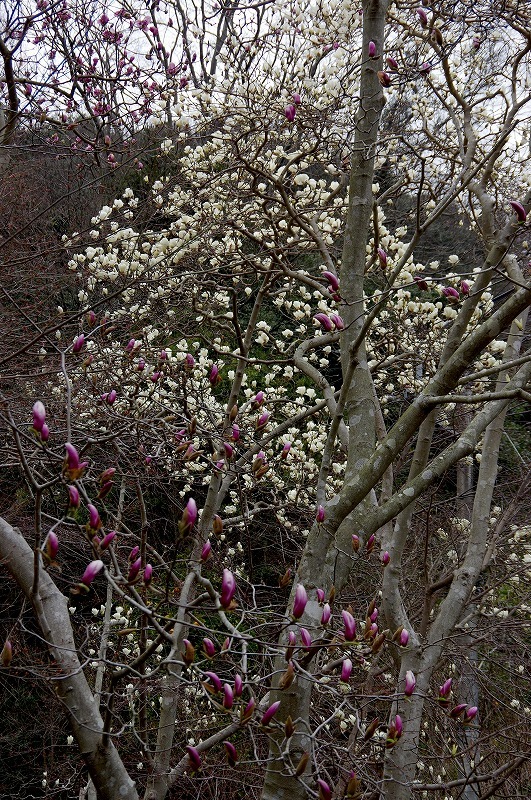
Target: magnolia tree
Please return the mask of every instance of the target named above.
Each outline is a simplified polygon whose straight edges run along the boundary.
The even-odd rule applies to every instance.
[[[503,459],[504,422],[523,418],[531,371],[525,333],[531,290],[528,280],[530,36],[526,10],[506,3],[416,5],[408,3],[246,4],[40,3],[17,4],[2,43],[6,94],[5,161],[23,123],[49,132],[102,162],[120,176],[131,163],[142,176],[139,120],[159,131],[157,178],[136,178],[92,219],[90,230],[73,232],[63,241],[78,288],[78,308],[54,321],[1,359],[12,375],[23,353],[38,365],[3,392],[4,459],[24,481],[33,522],[8,512],[0,523],[0,552],[5,576],[20,587],[19,612],[5,632],[2,681],[38,676],[52,686],[69,725],[61,746],[76,748],[89,770],[89,798],[240,797],[243,790],[264,800],[507,796],[525,791],[529,720],[526,627],[530,553],[524,519],[529,486],[524,439],[507,438],[517,456]],[[31,610],[40,631],[33,640],[26,621]],[[36,647],[48,648],[49,660],[34,661]]]

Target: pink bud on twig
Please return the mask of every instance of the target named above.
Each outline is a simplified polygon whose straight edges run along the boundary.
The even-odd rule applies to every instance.
[[[368,48],[368,54],[369,58],[376,58],[377,56],[377,50],[376,45],[373,41],[369,41]]]
[[[405,675],[405,684],[404,693],[406,697],[411,697],[415,690],[416,686],[416,679],[414,673],[410,670],[408,670]]]
[[[265,726],[269,723],[280,707],[281,701],[277,701],[272,703],[263,715],[261,720],[261,724]]]
[[[289,122],[293,122],[296,114],[296,106],[291,104],[287,106],[286,107],[284,111],[285,116],[288,121]]]
[[[96,576],[101,570],[104,566],[102,560],[94,560],[87,566],[83,575],[81,579],[81,583],[87,587],[92,583]]]
[[[79,508],[80,504],[80,497],[78,489],[74,485],[68,486],[69,500],[69,508],[74,509]]]
[[[236,583],[235,578],[232,572],[225,568],[223,571],[222,584],[221,588],[220,601],[221,606],[226,609],[230,606],[236,591]]]
[[[211,553],[211,544],[209,540],[207,540],[204,544],[202,548],[200,560],[204,562],[207,561]]]
[[[349,658],[345,658],[342,664],[341,677],[341,681],[348,684],[351,675],[353,666],[352,662]]]
[[[332,329],[332,322],[330,318],[326,314],[322,313],[318,313],[314,315],[314,319],[321,324],[321,325],[326,332],[330,332]]]
[[[41,401],[36,401],[34,405],[32,410],[33,422],[33,427],[36,432],[41,432],[43,427],[45,423],[46,413],[44,405]]]
[[[151,582],[153,574],[153,569],[152,565],[149,563],[145,566],[144,570],[144,574],[143,578],[145,586],[149,586]]]
[[[323,277],[326,278],[334,292],[337,292],[339,288],[339,281],[336,275],[329,271],[324,271],[322,274]]]
[[[331,616],[331,609],[329,604],[325,603],[323,607],[323,610],[321,620],[321,625],[325,626],[326,625],[327,625],[330,620]]]
[[[346,641],[354,641],[356,637],[356,622],[354,618],[351,613],[346,610],[341,611],[344,627],[344,637]]]
[[[510,201],[510,205],[515,212],[517,216],[519,223],[525,223],[527,218],[527,213],[525,208],[523,204],[519,201],[512,200],[514,201]]]
[[[106,550],[112,542],[116,536],[116,531],[109,531],[105,536],[100,543],[100,550]]]
[[[332,800],[332,792],[327,782],[322,779],[317,779],[318,791],[318,796],[319,800]]]
[[[128,576],[128,582],[133,582],[137,577],[139,573],[141,565],[141,558],[136,559],[131,565],[129,569]]]
[[[231,742],[225,741],[224,744],[226,750],[228,762],[231,767],[235,766],[238,760],[237,750]]]
[[[293,615],[294,619],[299,619],[303,615],[307,602],[307,593],[305,588],[302,584],[298,584],[295,591],[295,597],[293,607]]]
[[[76,353],[80,352],[83,347],[85,341],[85,337],[84,334],[80,334],[74,341],[74,342],[72,346],[72,353]]]
[[[191,746],[186,746],[186,750],[189,758],[190,765],[195,773],[200,770],[202,762],[198,751],[195,747]]]
[[[51,530],[48,534],[45,544],[45,553],[47,557],[51,563],[55,561],[58,551],[59,545],[59,541],[57,535]]]
[[[324,522],[325,518],[325,510],[323,506],[319,505],[317,509],[316,516],[316,520],[319,524],[320,523]]]

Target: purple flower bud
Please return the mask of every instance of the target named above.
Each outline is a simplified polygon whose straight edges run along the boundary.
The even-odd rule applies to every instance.
[[[333,291],[337,292],[339,288],[339,281],[336,275],[329,271],[324,271],[322,274],[328,281]]]
[[[397,714],[395,718],[394,726],[395,728],[397,739],[398,737],[399,739],[403,732],[403,722],[401,716]]]
[[[481,41],[478,36],[474,36],[472,41],[472,45],[473,49],[477,51],[479,48],[481,44]]]
[[[305,648],[308,649],[311,647],[312,643],[312,639],[310,634],[308,630],[304,628],[301,628],[300,631],[301,640]]]
[[[319,505],[317,509],[316,516],[316,520],[319,524],[320,523],[324,522],[325,518],[325,510],[323,506]]]
[[[109,531],[105,536],[100,543],[100,549],[102,550],[106,550],[112,542],[116,536],[116,531]]]
[[[91,528],[95,531],[99,530],[101,526],[101,522],[98,511],[93,505],[89,504],[87,507],[89,512],[89,524]]]
[[[366,549],[368,554],[369,553],[370,554],[374,548],[375,540],[375,536],[373,533],[368,539],[366,545]]]
[[[47,424],[43,423],[40,433],[42,442],[47,442],[49,437],[49,429]]]
[[[300,105],[301,101],[301,97],[299,93],[293,93],[292,98],[294,104],[296,105]]]
[[[304,586],[302,584],[298,584],[295,591],[295,597],[293,607],[293,615],[294,619],[299,619],[303,615],[307,602],[307,593]]]
[[[428,23],[428,17],[426,13],[423,8],[417,8],[416,13],[421,23],[422,27],[426,27]]]
[[[284,112],[285,116],[288,121],[289,122],[293,122],[296,114],[296,106],[290,104],[285,108]]]
[[[222,690],[222,683],[219,677],[216,673],[210,671],[206,671],[205,674],[211,682],[216,692],[220,693]]]
[[[240,430],[239,426],[236,422],[232,427],[232,438],[235,442],[239,440],[240,436]]]
[[[78,489],[74,485],[68,486],[69,500],[69,508],[74,509],[79,508],[80,504],[80,497]]]
[[[286,459],[290,451],[292,446],[290,442],[286,442],[283,446],[280,456],[282,459]]]
[[[323,589],[319,588],[316,590],[318,602],[321,604],[324,602],[325,598],[325,593]]]
[[[223,694],[224,696],[223,701],[223,705],[225,709],[229,710],[232,708],[234,701],[234,695],[232,687],[226,682],[223,686]]]
[[[230,766],[234,767],[238,761],[238,757],[236,749],[231,742],[225,741],[224,744],[226,750],[228,761]]]
[[[345,658],[342,664],[341,677],[341,681],[348,684],[351,675],[353,666],[352,662],[349,658]]]
[[[456,706],[451,710],[449,714],[450,718],[454,719],[458,719],[466,709],[467,705],[466,703],[461,703]]]
[[[387,264],[387,256],[386,252],[383,248],[379,247],[377,251],[378,256],[380,265],[382,268],[386,268]]]
[[[128,558],[129,562],[131,562],[135,561],[138,556],[140,552],[140,548],[139,546],[135,546],[131,551]]]
[[[225,456],[227,460],[231,460],[233,456],[234,452],[233,448],[228,442],[224,442],[223,445]]]
[[[296,644],[296,635],[294,631],[290,629],[288,636],[289,645],[292,647]]]
[[[252,406],[254,410],[255,409],[263,404],[265,397],[264,393],[261,389],[255,396],[252,402]]]
[[[4,668],[8,668],[11,663],[13,655],[13,651],[12,644],[10,640],[5,640],[2,650],[0,654],[0,663]]]
[[[144,575],[143,577],[144,583],[147,587],[151,583],[153,574],[153,569],[152,565],[149,563],[145,565],[144,571]]]
[[[41,432],[44,424],[45,424],[46,413],[44,405],[41,401],[36,401],[34,405],[32,410],[33,422],[33,427],[36,432]]]
[[[325,626],[326,625],[327,625],[330,620],[331,616],[331,609],[329,604],[325,603],[324,607],[323,605],[323,610],[321,620],[321,625]]]
[[[319,800],[332,800],[332,792],[329,785],[325,781],[321,779],[317,779],[318,791],[318,796]]]
[[[409,641],[409,632],[404,628],[401,632],[400,634],[399,641],[400,646],[405,647],[406,647]]]
[[[254,712],[256,705],[256,701],[252,697],[247,704],[242,714],[241,719],[242,722],[247,722],[252,716]]]
[[[318,321],[326,332],[330,332],[332,329],[332,322],[330,318],[326,314],[322,313],[316,313],[313,318]]]
[[[258,430],[266,426],[270,417],[270,413],[266,411],[264,411],[258,418],[256,425],[256,429]]]
[[[114,403],[117,397],[117,393],[116,390],[112,389],[108,394],[106,399],[108,404],[111,405]]]
[[[201,758],[198,751],[195,747],[187,745],[186,749],[192,769],[196,772],[201,768],[201,762],[202,764]]]
[[[207,540],[204,544],[202,548],[201,555],[201,561],[206,562],[208,559],[211,553],[211,544],[209,540]]]
[[[462,294],[467,295],[469,294],[470,290],[470,285],[467,281],[463,280],[460,287]]]
[[[459,293],[455,288],[451,287],[443,287],[442,289],[442,293],[451,301],[458,301],[460,296]]]
[[[408,670],[405,675],[405,684],[404,693],[406,697],[411,697],[416,687],[416,679],[414,673],[410,670]]]
[[[344,625],[344,637],[346,641],[354,641],[356,637],[356,622],[352,615],[346,610],[342,610],[342,617]]]
[[[514,201],[510,201],[510,205],[515,212],[517,216],[519,223],[525,223],[527,218],[527,214],[526,210],[524,206],[521,202],[513,200]]]
[[[379,610],[376,608],[374,608],[374,609],[370,615],[369,616],[371,623],[373,623],[377,621],[379,614]]]
[[[221,588],[220,601],[221,606],[226,609],[230,606],[236,591],[236,581],[232,572],[225,568],[223,571],[222,584]]]
[[[352,538],[352,544],[354,551],[354,552],[358,552],[360,547],[360,540],[358,535],[354,534],[353,533]]]
[[[103,561],[99,560],[94,560],[87,566],[83,575],[81,579],[81,583],[88,587],[92,582],[96,576],[101,570],[104,566]]]
[[[67,452],[67,465],[69,469],[77,469],[80,467],[79,456],[77,451],[71,443],[66,443],[65,448]]]
[[[475,706],[471,706],[466,710],[464,719],[464,723],[467,724],[473,721],[473,719],[477,716],[478,710],[479,709]]]
[[[395,58],[389,56],[386,58],[386,62],[389,69],[394,72],[397,72],[399,67],[398,63]]]
[[[142,371],[145,369],[146,363],[144,359],[142,358],[138,359],[137,368],[138,371]]]
[[[50,531],[47,537],[45,544],[45,551],[46,555],[50,562],[54,562],[58,552],[59,542],[57,535],[52,531]]]
[[[330,318],[337,330],[343,330],[345,326],[344,327],[344,322],[341,316],[335,313],[331,313]]]
[[[198,515],[196,501],[190,497],[184,510],[179,526],[181,533],[185,533],[193,527],[196,523]]]
[[[241,676],[237,673],[236,672],[234,679],[234,695],[235,697],[239,697],[242,695],[243,691],[243,682]]]
[[[373,41],[369,41],[368,48],[368,54],[369,58],[376,58],[377,56],[377,52],[376,45]]]
[[[419,67],[419,72],[424,75],[428,75],[431,71],[432,70],[432,66],[430,62],[425,62]]]
[[[72,348],[72,352],[75,353],[79,353],[82,348],[84,344],[85,340],[85,338],[84,334],[80,334],[74,341]]]
[[[134,338],[131,338],[125,348],[126,352],[130,353],[134,350],[136,342]]]
[[[277,701],[272,703],[266,711],[263,716],[261,720],[261,725],[267,725],[276,713],[280,707],[281,701]]]
[[[137,577],[140,570],[141,564],[141,558],[136,559],[131,565],[129,569],[128,576],[128,582],[134,581]]]
[[[391,559],[390,560],[390,555],[388,551],[384,551],[384,552],[381,557],[381,560],[384,567],[388,565]]]
[[[389,74],[387,72],[383,71],[378,71],[377,76],[381,85],[385,88],[388,88],[391,84],[391,78]]]
[[[212,386],[216,386],[221,380],[221,376],[219,374],[219,370],[218,366],[214,364],[211,369],[209,376],[209,381]]]
[[[419,289],[424,290],[424,291],[429,289],[428,284],[421,276],[414,276],[414,280],[416,283]]]
[[[156,383],[160,377],[162,373],[159,371],[154,371],[150,377],[150,380],[154,383]]]
[[[195,360],[193,356],[189,353],[187,353],[185,357],[185,365],[187,369],[191,369],[193,368],[195,364]]]

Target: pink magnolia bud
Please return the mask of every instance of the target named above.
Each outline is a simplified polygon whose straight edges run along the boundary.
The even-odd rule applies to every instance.
[[[231,460],[233,456],[234,452],[233,448],[228,442],[224,442],[223,445],[225,456],[227,460]]]
[[[109,531],[101,541],[100,544],[100,549],[102,550],[106,550],[112,542],[116,536],[116,531]]]
[[[0,654],[0,664],[5,668],[10,667],[13,655],[13,651],[12,644],[10,640],[5,640],[2,650]]]
[[[301,103],[301,97],[299,93],[293,93],[292,98],[294,104],[296,105],[300,105]]]
[[[312,639],[310,634],[307,629],[301,627],[300,632],[301,640],[305,648],[308,649],[311,647],[312,643]]]
[[[96,321],[96,315],[94,311],[93,310],[89,310],[87,314],[87,321],[90,326],[94,325]]]
[[[326,314],[322,313],[318,313],[314,315],[314,319],[321,324],[321,325],[326,332],[330,332],[332,329],[332,322],[330,318]]]
[[[454,719],[458,719],[466,709],[467,705],[466,703],[461,703],[456,706],[451,710],[449,714],[450,718]]]
[[[319,524],[320,523],[324,522],[325,518],[325,510],[323,506],[319,505],[317,509],[316,516],[316,520]]]
[[[327,625],[330,620],[331,616],[331,609],[329,604],[325,603],[324,607],[323,605],[323,610],[321,620],[321,625],[325,626],[326,625]]]
[[[144,570],[144,575],[143,577],[144,583],[147,587],[151,583],[153,574],[153,569],[152,565],[148,563],[145,567]]]
[[[403,723],[401,717],[397,714],[395,718],[395,723],[394,723],[397,739],[398,737],[399,739],[403,732]]]
[[[319,587],[316,591],[318,601],[321,605],[324,602],[325,598],[325,593],[323,589]]]
[[[89,587],[97,575],[101,570],[104,566],[103,561],[99,560],[94,560],[87,566],[83,575],[81,579],[81,583],[86,587]]]
[[[115,402],[117,397],[117,393],[116,390],[112,389],[108,394],[106,399],[108,404],[111,405]]]
[[[448,678],[439,688],[438,701],[441,706],[445,707],[449,706],[452,687],[452,679]]]
[[[209,381],[213,387],[214,386],[218,385],[221,380],[221,376],[220,375],[218,366],[214,364],[211,369],[209,376]]]
[[[80,334],[74,341],[72,348],[72,353],[76,353],[80,352],[83,346],[85,341],[85,337],[84,334]]]
[[[373,533],[368,539],[366,545],[366,549],[369,554],[373,551],[375,542],[375,536]]]
[[[428,290],[429,287],[427,282],[420,276],[414,276],[414,280],[416,283],[419,289],[424,290]]]
[[[150,377],[150,380],[154,383],[156,383],[159,379],[162,373],[159,371],[154,371]]]
[[[185,365],[187,369],[191,369],[193,368],[195,364],[195,360],[193,356],[189,353],[187,353],[185,357]]]
[[[141,357],[138,361],[137,366],[138,367],[136,367],[138,371],[142,371],[145,369],[146,363],[144,359],[142,358]]]
[[[240,430],[239,426],[236,422],[232,427],[232,437],[231,437],[235,442],[239,440],[240,438]]]
[[[463,280],[460,287],[462,294],[467,295],[469,294],[470,290],[470,285],[467,281]]]
[[[79,456],[77,450],[70,443],[66,443],[65,447],[67,454],[67,464],[69,469],[76,469],[80,467]]]
[[[430,62],[425,62],[419,67],[419,72],[424,75],[428,75],[431,71],[432,70],[432,66]]]
[[[47,424],[43,423],[40,433],[42,443],[43,442],[47,442],[49,437],[49,429]]]
[[[329,271],[324,271],[322,274],[323,277],[326,278],[334,292],[337,292],[339,288],[339,281],[336,275]]]
[[[47,537],[45,544],[45,553],[50,562],[54,562],[58,552],[59,542],[57,535],[52,531],[50,531]]]
[[[96,531],[100,528],[102,523],[97,510],[93,505],[89,504],[87,507],[89,512],[89,522],[90,528]]]
[[[354,641],[356,637],[356,624],[355,620],[352,615],[346,610],[342,610],[342,617],[344,625],[344,637],[346,641]]]
[[[221,650],[222,653],[227,653],[230,649],[232,642],[232,640],[228,637],[226,637],[222,645]]]
[[[525,223],[527,218],[527,213],[525,208],[523,204],[519,201],[512,200],[514,201],[510,201],[510,205],[515,212],[517,216],[519,223]]]
[[[131,353],[135,348],[136,340],[133,338],[131,338],[125,348],[126,352]]]
[[[378,259],[379,257],[379,262],[381,267],[384,268],[387,266],[387,256],[386,252],[383,248],[379,247],[377,251]]]
[[[319,800],[332,800],[332,792],[329,785],[325,781],[321,779],[317,779],[318,791],[318,796]]]
[[[244,723],[248,721],[252,716],[254,712],[256,705],[256,701],[252,697],[247,704],[241,715],[241,722]]]
[[[226,750],[228,762],[230,766],[234,767],[238,761],[238,757],[236,749],[231,742],[225,741],[224,744]]]
[[[220,598],[220,604],[225,609],[229,607],[236,591],[236,583],[235,578],[232,572],[225,568],[223,571],[222,584]]]
[[[134,581],[137,577],[140,570],[141,564],[141,558],[136,559],[131,565],[129,569],[128,576],[128,582]]]
[[[294,619],[299,619],[303,615],[307,602],[307,593],[305,588],[302,584],[298,584],[295,591],[295,597],[293,607],[293,615]]]
[[[234,695],[235,697],[239,697],[242,695],[243,691],[243,683],[242,679],[240,675],[236,673],[234,679]]]
[[[140,548],[139,546],[135,546],[131,551],[128,558],[129,562],[131,562],[135,561],[138,556],[140,552]]]
[[[211,553],[211,548],[212,550],[211,544],[209,540],[207,540],[204,544],[202,548],[200,560],[204,562],[207,561]]]
[[[409,632],[404,628],[401,632],[400,634],[399,641],[400,646],[405,647],[406,647],[409,641]]]
[[[255,396],[252,402],[252,409],[255,410],[263,404],[265,397],[264,393],[261,389]]]
[[[45,424],[46,413],[44,405],[41,401],[36,401],[34,405],[32,410],[33,422],[33,427],[36,432],[41,432],[44,424]]]
[[[358,535],[354,534],[353,533],[352,538],[352,544],[354,551],[354,552],[358,552],[360,547],[360,540]]]
[[[261,721],[261,725],[267,725],[276,713],[280,707],[281,701],[277,701],[272,703],[263,715]]]
[[[391,71],[396,72],[398,71],[399,67],[398,63],[395,58],[389,56],[386,58],[386,62],[388,67]]]
[[[478,712],[478,708],[475,706],[471,706],[466,710],[464,718],[464,723],[467,724],[472,722],[475,717],[476,717]]]
[[[216,653],[216,649],[214,644],[211,639],[207,638],[203,638],[203,647],[205,655],[210,658],[213,658]]]
[[[414,674],[411,670],[407,670],[405,677],[405,684],[404,693],[406,697],[411,697],[416,687],[416,679]]]
[[[344,322],[341,316],[335,313],[331,313],[330,318],[337,330],[343,330],[345,326],[344,327]]]
[[[384,552],[381,557],[381,561],[384,567],[388,565],[391,559],[390,560],[390,555],[388,551],[384,551]]]
[[[264,411],[258,418],[256,425],[256,429],[258,430],[266,426],[270,417],[270,413],[266,411]]]
[[[460,296],[458,291],[452,287],[442,287],[442,293],[447,297],[450,302],[454,302],[458,301]]]
[[[379,614],[379,610],[376,608],[374,608],[374,609],[370,615],[369,616],[371,623],[373,623],[377,621]]]
[[[341,681],[348,684],[351,675],[353,666],[352,662],[349,658],[343,659],[341,674]]]
[[[296,635],[294,631],[290,630],[288,636],[289,645],[292,647],[296,644]]]
[[[189,758],[190,765],[195,773],[200,770],[202,762],[198,750],[194,747],[189,745],[185,747]]]
[[[222,689],[222,683],[219,677],[216,673],[210,671],[206,671],[205,676],[209,678],[214,688],[215,692],[221,693]]]
[[[166,350],[162,350],[159,354],[159,359],[162,361],[166,361],[168,358],[168,354]]]
[[[180,531],[184,534],[192,528],[196,523],[198,515],[196,501],[190,497],[184,510],[179,526]]]
[[[232,687],[226,682],[223,686],[223,707],[228,710],[232,708],[234,701],[234,695]]]
[[[387,72],[383,71],[378,71],[377,74],[378,79],[381,85],[385,88],[389,88],[391,84],[391,78],[389,74]]]
[[[417,8],[416,13],[419,18],[422,27],[426,27],[428,23],[428,17],[426,13],[423,8]]]
[[[369,58],[376,58],[377,56],[377,50],[376,45],[373,41],[369,41],[368,48],[368,54]]]
[[[280,456],[282,459],[286,459],[290,451],[292,446],[290,442],[286,442],[283,446]]]
[[[286,107],[284,111],[285,116],[288,121],[289,122],[293,122],[296,114],[296,106],[291,104],[287,106]]]
[[[69,500],[69,508],[74,509],[78,509],[80,505],[80,497],[78,489],[74,486],[70,485],[72,486],[68,486]]]

